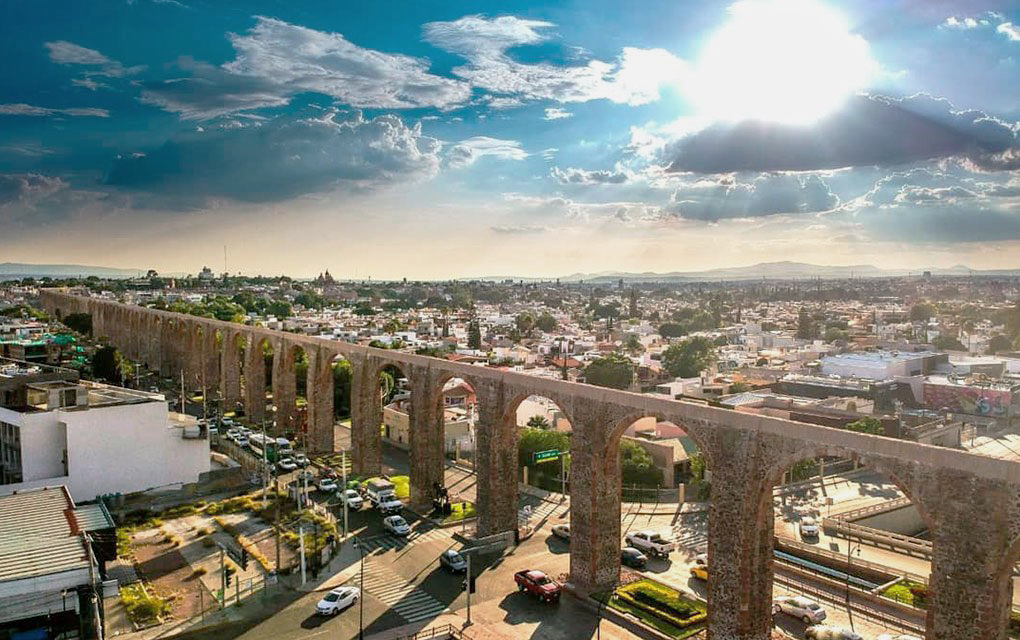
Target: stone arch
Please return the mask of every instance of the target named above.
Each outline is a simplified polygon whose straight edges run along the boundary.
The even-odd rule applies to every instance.
[[[435,384],[429,386],[430,396],[419,403],[425,411],[431,411],[438,415],[438,419],[443,420],[445,429],[447,408],[444,402],[446,395],[445,387],[451,380],[460,379],[471,388],[475,396],[475,402],[473,406],[466,410],[465,420],[472,424],[477,421],[478,413],[478,395],[479,381],[475,376],[447,371],[442,371],[434,379]],[[472,428],[469,434],[473,437],[474,433]]]

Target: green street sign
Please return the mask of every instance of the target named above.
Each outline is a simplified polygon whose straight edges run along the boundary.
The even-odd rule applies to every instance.
[[[558,459],[562,454],[562,452],[555,450],[547,450],[545,451],[537,452],[533,454],[533,462],[538,463]]]

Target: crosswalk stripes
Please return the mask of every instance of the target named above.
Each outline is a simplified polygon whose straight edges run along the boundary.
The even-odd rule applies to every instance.
[[[677,546],[690,549],[698,549],[707,543],[708,539],[707,532],[687,532],[686,534],[679,536],[675,539]]]
[[[364,591],[380,600],[409,623],[413,623],[434,618],[446,611],[447,606],[378,562],[366,562],[366,570],[364,576]]]
[[[428,541],[443,538],[450,538],[450,530],[435,528],[425,530],[414,530],[405,538],[386,533],[360,538],[359,542],[363,547],[366,553],[370,553],[378,549],[389,550],[400,550],[412,543]]]

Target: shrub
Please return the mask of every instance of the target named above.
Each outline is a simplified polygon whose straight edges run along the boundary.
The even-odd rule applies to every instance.
[[[157,622],[161,616],[169,614],[172,610],[172,600],[163,598],[149,593],[143,584],[137,583],[120,589],[120,594],[128,614],[132,621],[141,624]]]
[[[176,518],[194,514],[199,510],[194,505],[188,504],[183,505],[179,505],[165,510],[159,515],[163,518]]]
[[[697,603],[686,600],[678,591],[649,580],[639,580],[618,589],[616,593],[616,597],[646,613],[679,628],[683,628],[698,624],[705,620],[707,614],[703,606]]]

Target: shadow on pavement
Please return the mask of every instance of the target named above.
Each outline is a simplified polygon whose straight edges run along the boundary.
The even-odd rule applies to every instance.
[[[315,629],[319,627],[329,620],[329,616],[321,616],[314,613],[301,622],[301,628],[309,630]]]

